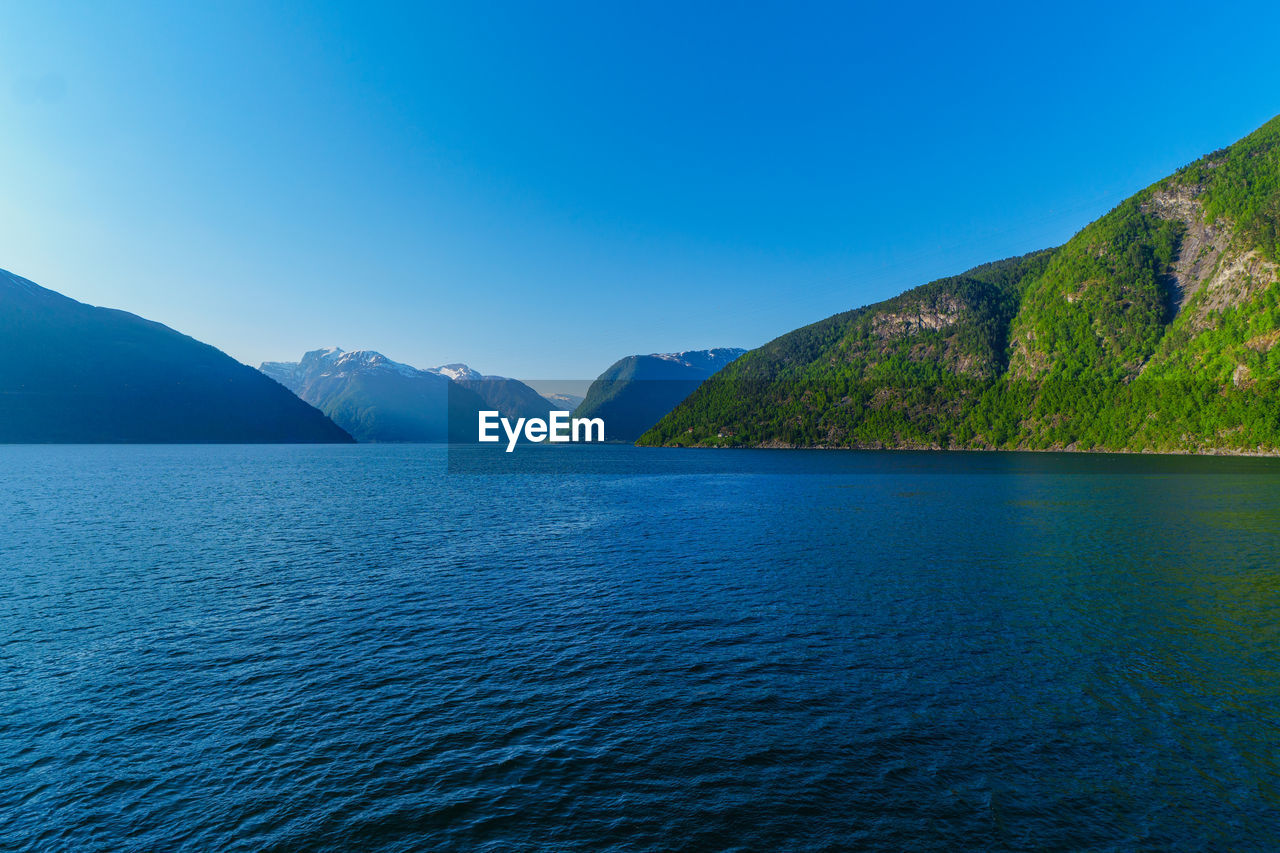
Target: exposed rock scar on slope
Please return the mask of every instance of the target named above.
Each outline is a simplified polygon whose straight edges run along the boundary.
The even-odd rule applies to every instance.
[[[884,338],[896,338],[915,334],[927,329],[937,331],[947,328],[957,322],[964,306],[961,301],[949,295],[943,295],[937,299],[930,308],[920,304],[913,313],[908,311],[881,314],[873,319],[873,327],[876,334]]]
[[[1188,320],[1193,331],[1201,331],[1211,326],[1210,314],[1242,304],[1258,294],[1275,280],[1280,267],[1266,260],[1254,249],[1245,250],[1239,244],[1229,223],[1223,220],[1213,223],[1206,222],[1199,196],[1203,188],[1197,185],[1174,187],[1157,191],[1142,209],[1167,221],[1180,222],[1185,229],[1171,273],[1175,317],[1190,305],[1195,313]],[[1203,298],[1194,298],[1203,291]]]
[[[964,320],[968,305],[961,299],[946,292],[934,298],[894,312],[885,311],[872,318],[872,331],[882,342],[896,341],[919,335],[925,331],[945,332]],[[914,345],[907,354],[913,361],[923,361],[938,358],[955,373],[979,376],[992,376],[999,367],[978,354],[965,352],[952,338],[943,341],[941,353],[923,344]]]
[[[1175,316],[1183,310],[1195,293],[1217,267],[1222,256],[1230,244],[1232,235],[1225,223],[1208,224],[1204,221],[1203,208],[1198,198],[1203,188],[1197,185],[1157,191],[1143,207],[1144,212],[1153,214],[1161,219],[1182,224],[1185,228],[1171,274]]]

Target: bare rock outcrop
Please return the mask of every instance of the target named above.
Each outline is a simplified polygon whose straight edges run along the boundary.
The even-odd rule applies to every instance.
[[[1210,327],[1212,314],[1247,302],[1278,278],[1280,267],[1262,257],[1256,249],[1246,249],[1241,246],[1230,223],[1223,219],[1207,223],[1199,196],[1202,188],[1192,185],[1158,190],[1142,208],[1164,220],[1181,223],[1185,228],[1178,255],[1170,270],[1175,316],[1188,308],[1194,312],[1188,321],[1192,331],[1200,331]]]
[[[931,306],[919,305],[913,310],[880,314],[873,320],[873,328],[878,335],[884,338],[898,338],[916,334],[925,330],[940,331],[951,326],[959,319],[964,306],[961,301],[950,295],[942,295]]]

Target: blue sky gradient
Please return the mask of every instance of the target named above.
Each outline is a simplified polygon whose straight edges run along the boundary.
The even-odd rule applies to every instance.
[[[206,4],[6,4],[0,41],[0,266],[78,299],[133,311],[216,345],[245,363],[291,358],[323,345],[375,349],[421,367],[462,360],[484,371],[530,378],[591,377],[625,354],[725,346],[755,347],[788,330],[979,263],[1061,243],[1123,198],[1207,151],[1226,145],[1280,112],[1280,63],[1269,37],[1280,29],[1277,4],[886,4],[465,4],[414,5],[217,3]]]

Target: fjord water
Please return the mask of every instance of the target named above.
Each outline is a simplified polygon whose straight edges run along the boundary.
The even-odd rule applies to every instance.
[[[0,447],[0,849],[207,850],[311,849],[630,850],[1280,849],[1280,465],[1270,460],[580,448],[583,471],[609,458],[616,473],[450,475],[441,446]]]

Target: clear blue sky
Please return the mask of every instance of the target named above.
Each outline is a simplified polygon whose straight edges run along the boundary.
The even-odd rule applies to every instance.
[[[245,362],[293,358],[314,347],[371,348],[421,367],[463,360],[484,371],[530,378],[589,378],[626,353],[760,344],[795,327],[979,263],[1061,242],[1131,193],[1280,113],[1280,4],[920,4],[448,3],[421,6],[268,3],[40,3],[5,3],[0,48],[0,265],[80,300],[130,310],[207,341]]]

